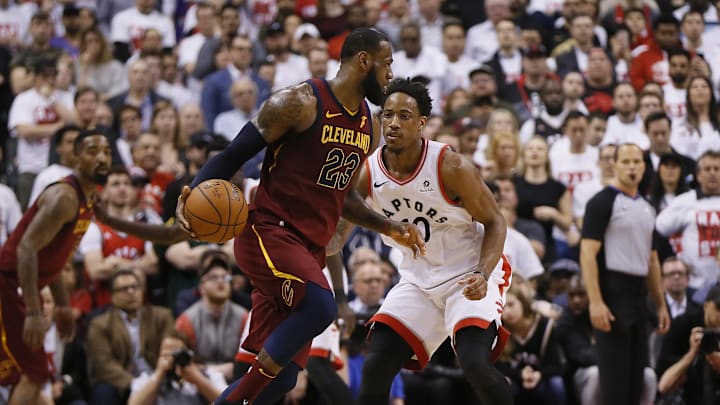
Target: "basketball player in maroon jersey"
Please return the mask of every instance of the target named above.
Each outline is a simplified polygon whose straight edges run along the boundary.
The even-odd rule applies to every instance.
[[[95,210],[94,202],[96,187],[104,183],[108,173],[111,158],[108,140],[103,133],[88,131],[77,136],[73,146],[77,157],[74,174],[48,186],[26,212],[0,252],[0,335],[2,342],[0,349],[0,385],[14,385],[9,404],[14,405],[41,404],[40,389],[51,377],[43,347],[44,337],[49,325],[43,316],[39,291],[49,285],[56,303],[55,320],[58,332],[63,340],[72,338],[75,326],[69,302],[68,291],[64,289],[60,274],[88,227]],[[106,217],[100,209],[104,222],[121,230],[160,243],[171,243],[188,238],[188,234],[182,226],[167,227],[131,223]]]
[[[254,284],[253,311],[249,336],[243,343],[243,349],[258,354],[250,369],[239,381],[234,383],[215,401],[215,405],[238,404],[273,404],[295,385],[298,371],[306,364],[312,339],[332,323],[338,311],[332,292],[321,270],[325,263],[325,247],[333,235],[340,216],[354,223],[390,236],[402,244],[424,254],[424,242],[415,225],[389,220],[371,210],[353,187],[355,176],[365,159],[375,148],[379,140],[379,125],[373,121],[366,99],[376,104],[381,103],[384,89],[392,76],[392,51],[389,39],[373,29],[359,28],[350,33],[343,44],[340,69],[336,77],[329,81],[314,79],[276,92],[263,105],[257,117],[243,127],[230,145],[207,163],[194,179],[192,187],[209,178],[229,178],[248,160],[267,146],[256,197],[243,232],[235,238],[235,255],[240,267]],[[187,226],[182,213],[183,199],[190,191],[185,189],[178,205],[176,218]]]

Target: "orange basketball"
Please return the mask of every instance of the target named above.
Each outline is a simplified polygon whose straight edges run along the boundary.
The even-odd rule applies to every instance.
[[[192,230],[199,240],[214,243],[223,243],[238,235],[243,229],[247,221],[248,208],[242,192],[236,185],[221,179],[209,179],[196,186],[191,192],[185,202],[184,214]]]

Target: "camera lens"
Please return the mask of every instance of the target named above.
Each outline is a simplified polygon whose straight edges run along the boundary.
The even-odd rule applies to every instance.
[[[189,365],[192,359],[193,353],[186,349],[182,349],[173,353],[173,361],[176,366],[185,367]]]

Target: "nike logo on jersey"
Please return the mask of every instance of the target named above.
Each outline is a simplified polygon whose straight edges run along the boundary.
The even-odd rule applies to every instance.
[[[381,183],[374,182],[376,183],[373,183],[373,186],[376,188],[378,188],[385,184],[389,182],[390,181],[385,181]]]
[[[327,119],[331,119],[336,117],[342,115],[342,112],[334,113],[332,113],[328,110],[327,109],[325,116]]]

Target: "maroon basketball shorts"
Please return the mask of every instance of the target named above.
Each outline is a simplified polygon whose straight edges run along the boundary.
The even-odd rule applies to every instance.
[[[42,348],[37,351],[33,351],[24,344],[22,338],[25,315],[25,305],[17,291],[18,287],[17,281],[0,274],[0,385],[15,385],[19,380],[21,375],[25,374],[33,383],[42,384],[48,381],[51,376],[49,370],[46,353]]]
[[[304,299],[307,283],[312,282],[326,289],[331,289],[322,271],[325,264],[325,247],[317,247],[306,241],[295,231],[289,228],[279,219],[274,216],[255,211],[250,214],[248,222],[242,233],[235,240],[234,247],[236,259],[242,272],[249,277],[255,289],[252,294],[253,310],[248,338],[242,343],[243,349],[253,353],[259,353],[265,341],[276,327],[291,314],[291,311]],[[308,341],[306,346],[294,357],[293,361],[303,368],[306,364],[312,342]]]

